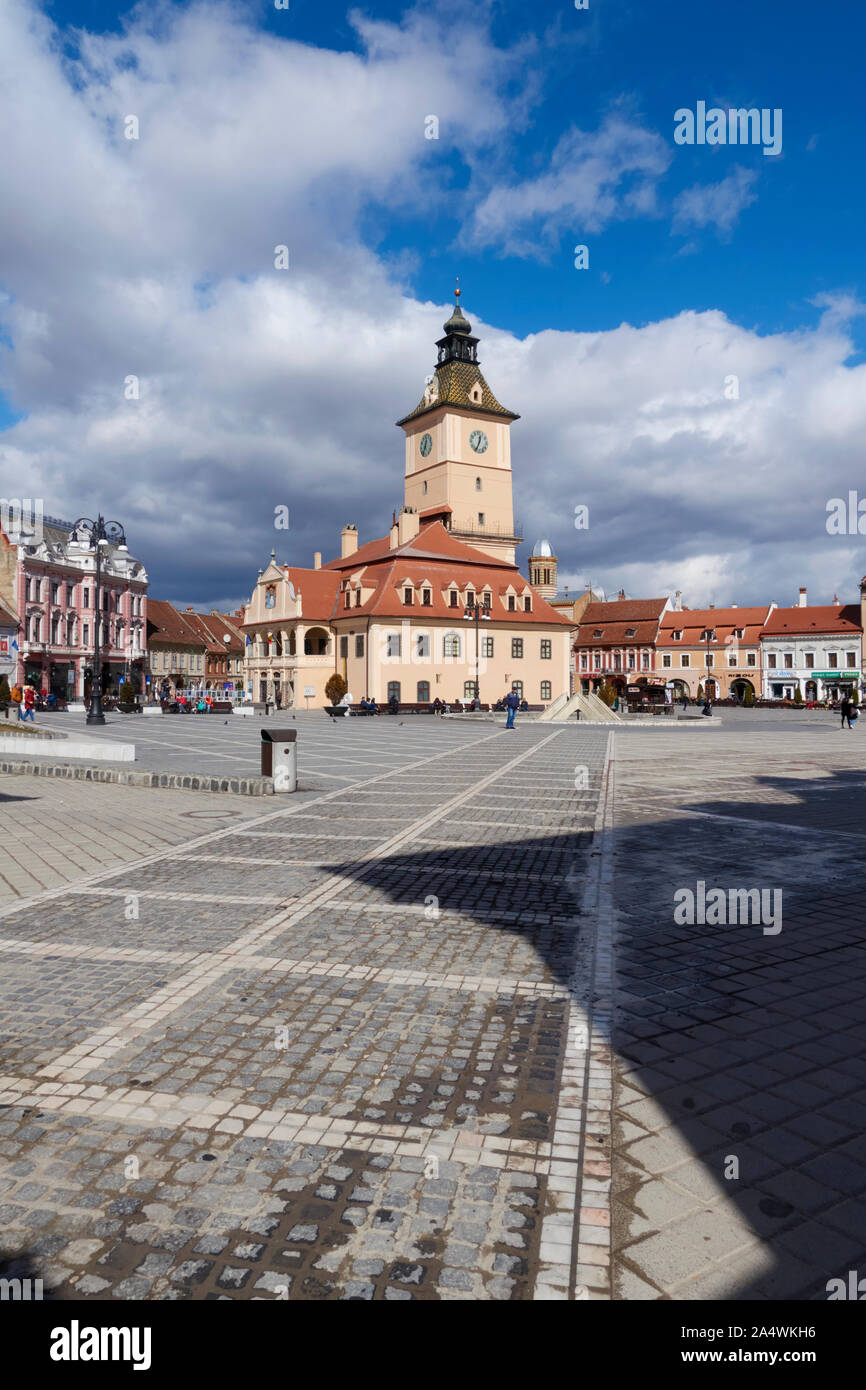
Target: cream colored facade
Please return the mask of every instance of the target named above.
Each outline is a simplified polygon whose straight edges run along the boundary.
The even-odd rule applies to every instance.
[[[479,550],[514,563],[515,555],[510,437],[510,423],[480,411],[467,419],[443,405],[431,415],[426,415],[406,426],[405,459],[405,503],[421,514],[443,508],[450,508],[450,531]],[[431,439],[430,451],[426,458],[421,454],[421,440]],[[470,444],[470,436],[486,446],[480,455]]]
[[[267,701],[279,707],[323,707],[327,702],[324,692],[326,682],[335,669],[334,636],[327,621],[305,617],[303,570],[296,582],[287,570],[277,565],[273,559],[259,578],[245,612],[243,627],[250,641],[245,650],[244,668],[245,698],[254,702]],[[309,571],[313,584],[318,571]],[[304,694],[308,689],[314,692],[310,697]]]

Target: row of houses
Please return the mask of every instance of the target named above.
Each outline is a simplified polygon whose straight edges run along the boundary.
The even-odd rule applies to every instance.
[[[611,602],[588,601],[581,616],[574,645],[574,687],[586,693],[598,689],[605,680],[621,690],[638,683],[663,684],[677,697],[705,694],[714,699],[781,699],[834,700],[864,688],[863,632],[866,625],[866,578],[861,582],[859,603],[809,606],[806,588],[800,588],[797,605],[781,608],[775,601],[764,606],[690,609],[682,605],[681,595],[636,601],[621,594]]]

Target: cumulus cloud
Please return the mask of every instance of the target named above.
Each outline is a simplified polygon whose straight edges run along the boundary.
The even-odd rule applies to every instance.
[[[138,9],[124,34],[82,38],[77,52],[65,53],[49,23],[22,0],[10,0],[0,13],[0,70],[8,116],[0,189],[5,223],[0,258],[0,387],[25,417],[0,437],[0,491],[45,498],[47,511],[72,517],[98,509],[126,523],[133,549],[155,575],[154,594],[183,602],[243,601],[273,544],[280,559],[309,565],[314,548],[334,554],[339,526],[351,519],[366,538],[382,534],[402,496],[402,437],[392,424],[418,402],[448,307],[413,300],[386,261],[366,246],[358,226],[372,206],[388,214],[450,190],[448,167],[422,135],[426,115],[439,114],[440,140],[475,170],[526,107],[518,54],[497,50],[473,17],[457,34],[416,13],[399,26],[358,20],[361,51],[336,55],[250,29],[236,8]],[[682,587],[687,602],[784,598],[806,582],[815,594],[850,589],[864,569],[855,545],[824,532],[825,500],[857,486],[866,414],[863,367],[852,366],[848,325],[860,307],[842,291],[819,304],[820,320],[796,333],[762,336],[714,311],[592,334],[547,331],[522,340],[484,321],[481,303],[466,306],[481,338],[483,369],[499,399],[524,417],[514,427],[515,495],[527,538],[551,534],[564,582],[582,586],[585,579],[638,594]],[[549,171],[519,187],[512,236],[550,238],[579,215],[585,227],[654,209],[654,190],[670,152],[623,114],[614,114],[592,136],[567,135]],[[506,227],[506,208],[490,196],[473,226],[482,238]],[[577,504],[590,506],[590,529],[577,532],[567,522]],[[274,508],[286,505],[292,517],[289,532],[274,530]],[[291,270],[274,270],[273,248],[290,246]],[[124,140],[124,117],[139,116],[140,140]],[[141,382],[138,400],[123,393],[130,374]]]

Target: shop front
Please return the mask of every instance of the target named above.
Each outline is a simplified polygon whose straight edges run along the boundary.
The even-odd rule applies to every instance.
[[[810,698],[824,699],[835,701],[852,696],[855,691],[859,689],[860,673],[857,669],[843,669],[826,671],[812,671],[810,680],[806,682],[807,691],[810,684],[821,683],[817,687],[818,693]]]

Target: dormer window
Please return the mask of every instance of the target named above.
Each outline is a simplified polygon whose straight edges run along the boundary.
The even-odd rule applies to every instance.
[[[705,641],[711,641],[715,640],[715,630],[713,629],[707,628],[702,631],[700,640]]]
[[[603,634],[603,629],[595,629],[593,635],[594,639],[598,639],[602,638]]]
[[[432,600],[432,591],[428,588],[422,588],[422,606],[431,606]]]
[[[476,382],[470,390],[469,395],[470,402],[475,405],[481,405],[483,397],[480,385]]]
[[[671,640],[676,641],[682,640],[683,632],[682,630],[675,630],[671,632]]]
[[[474,606],[476,601],[474,589],[467,590],[466,601],[467,606]]]
[[[482,596],[482,605],[485,610],[489,611],[491,607],[491,595],[490,591],[485,591]]]
[[[632,627],[627,629],[625,633],[626,638],[634,638],[636,635],[636,629]]]
[[[458,608],[458,594],[456,590],[452,589],[449,592],[449,606],[453,608]]]
[[[531,597],[527,594],[524,598],[524,612],[531,612]]]
[[[509,595],[507,607],[510,612],[516,611],[516,600],[514,595]]]
[[[414,592],[412,587],[405,587],[403,591],[403,601],[405,606],[412,606],[414,602]]]

